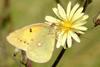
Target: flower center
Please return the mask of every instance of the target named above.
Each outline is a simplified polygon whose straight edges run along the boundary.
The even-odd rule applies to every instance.
[[[71,29],[72,31],[72,25],[71,21],[65,21],[61,22],[60,26],[60,30],[66,32],[70,31]]]

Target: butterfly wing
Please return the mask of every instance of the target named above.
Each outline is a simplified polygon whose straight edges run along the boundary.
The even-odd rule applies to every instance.
[[[7,36],[7,41],[12,45],[15,47],[26,51],[28,46],[28,43],[32,35],[30,34],[29,30],[31,25],[24,27],[15,31],[11,33]]]
[[[54,49],[55,39],[55,33],[52,27],[51,27],[44,23],[38,23],[36,24],[30,25],[15,31],[15,32],[12,33],[8,36],[7,37],[8,42],[12,44],[14,46],[20,49],[25,50],[28,58],[36,62],[41,63],[47,62],[51,57]]]
[[[43,63],[44,63],[50,60],[51,57],[54,49],[55,41],[55,33],[52,28],[44,25],[44,26],[41,27],[43,28],[39,27],[37,28],[40,29],[36,32],[32,38],[34,38],[31,40],[33,40],[27,49],[26,53],[28,58],[34,61],[34,62]]]

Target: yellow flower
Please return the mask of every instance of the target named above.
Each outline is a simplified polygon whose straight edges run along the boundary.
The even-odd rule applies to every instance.
[[[59,48],[61,46],[65,47],[66,46],[65,43],[66,45],[66,41],[67,39],[67,44],[69,48],[72,46],[72,39],[73,39],[78,42],[80,42],[80,40],[77,34],[77,33],[84,34],[84,30],[85,31],[88,29],[84,26],[83,25],[87,23],[86,19],[88,18],[88,15],[86,15],[81,11],[83,11],[83,7],[78,7],[81,6],[77,3],[72,9],[71,6],[71,2],[69,2],[67,7],[66,10],[66,12],[60,4],[57,4],[57,8],[53,8],[53,12],[57,15],[58,19],[51,16],[47,16],[46,15],[45,20],[49,22],[46,23],[50,24],[55,23],[57,28],[57,37],[58,35],[56,47]]]

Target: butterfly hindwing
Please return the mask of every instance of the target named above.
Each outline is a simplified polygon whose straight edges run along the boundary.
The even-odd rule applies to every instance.
[[[36,36],[33,37],[33,43],[32,41],[28,48],[27,52],[26,52],[28,57],[36,62],[43,63],[49,61],[52,55],[54,49],[55,39],[55,32],[53,32],[53,31],[50,27],[46,27],[38,30],[41,30],[37,32],[39,33],[36,33]]]

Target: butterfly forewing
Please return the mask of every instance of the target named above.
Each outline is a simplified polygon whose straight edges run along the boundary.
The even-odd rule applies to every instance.
[[[21,49],[26,51],[28,46],[28,43],[26,43],[30,40],[29,39],[32,35],[31,36],[28,30],[30,27],[31,26],[27,26],[25,27],[24,27],[13,32],[8,35],[7,38],[8,42],[17,48]]]
[[[55,41],[55,33],[53,27],[50,26],[44,23],[39,23],[31,25],[30,25],[22,28],[18,30],[17,30],[9,35],[7,38],[8,42],[12,44],[14,46],[18,48],[26,51],[27,57],[33,61],[40,63],[43,63],[49,61],[52,55],[54,49]]]

